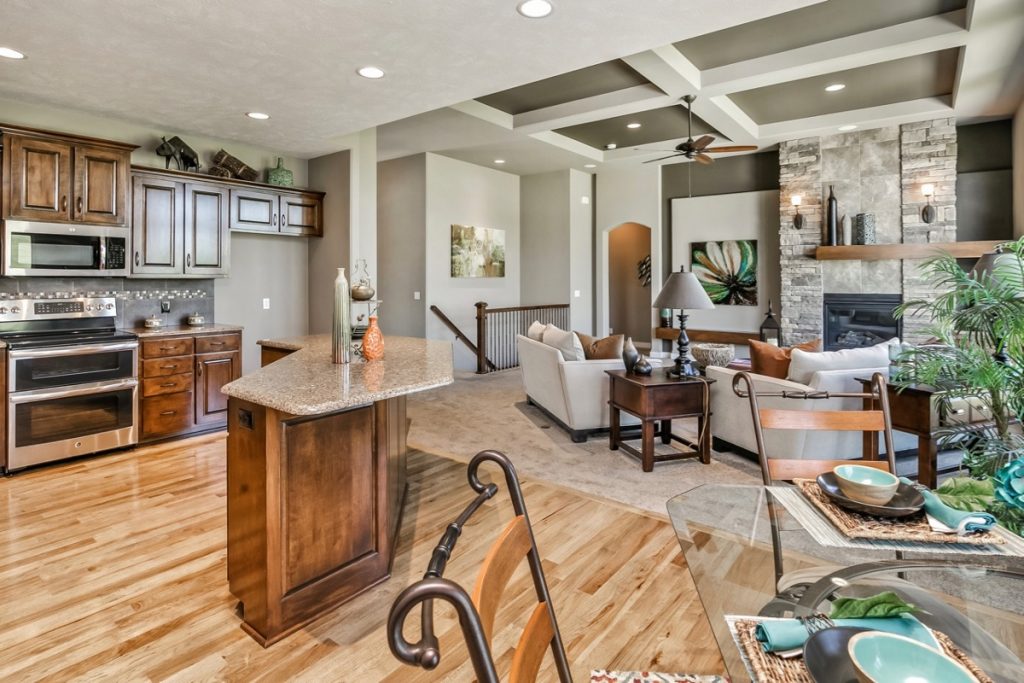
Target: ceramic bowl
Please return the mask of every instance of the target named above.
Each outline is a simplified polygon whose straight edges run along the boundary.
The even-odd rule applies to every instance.
[[[923,495],[914,487],[900,482],[895,495],[886,505],[873,505],[854,500],[845,495],[839,485],[838,479],[833,472],[822,472],[816,479],[818,485],[822,492],[832,501],[841,507],[865,514],[882,517],[896,518],[905,517],[919,513],[925,503]]]
[[[939,651],[904,636],[875,631],[855,634],[848,642],[848,652],[860,683],[977,683],[977,679],[959,663]]]
[[[856,501],[872,505],[885,505],[890,502],[895,495],[900,483],[896,476],[888,472],[870,467],[859,465],[847,465],[843,464],[833,468],[839,487],[846,496]]]
[[[162,319],[155,317],[146,318],[144,321],[144,328],[157,328],[161,327],[163,323]]]

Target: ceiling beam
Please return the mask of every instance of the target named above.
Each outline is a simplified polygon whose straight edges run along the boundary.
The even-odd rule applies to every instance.
[[[470,100],[452,105],[449,108],[474,117],[508,130],[512,130],[514,123],[512,115],[480,102],[476,100]]]
[[[529,137],[596,161],[605,161],[605,152],[566,136],[552,131],[543,131],[530,134]]]
[[[1024,48],[1020,42],[1024,32],[1024,5],[1018,0],[972,0],[968,6],[971,32],[985,37],[969,41],[960,55],[954,91],[954,105],[960,118],[985,118],[993,116],[1004,116],[1007,111],[1015,111],[1024,96]],[[1009,64],[1001,73],[993,73],[993,65]],[[1013,55],[1012,60],[1007,60],[1006,55]]]
[[[529,134],[597,121],[671,105],[677,103],[679,99],[667,95],[654,85],[644,84],[518,114],[513,117],[514,129]]]
[[[774,123],[760,124],[759,131],[761,141],[766,144],[812,136],[835,134],[839,126],[856,125],[858,129],[868,129],[934,118],[950,117],[954,114],[948,97],[934,97],[914,100],[878,106]]]
[[[705,70],[701,73],[702,95],[723,95],[875,64],[964,45],[968,38],[966,9],[950,12],[808,46]]]

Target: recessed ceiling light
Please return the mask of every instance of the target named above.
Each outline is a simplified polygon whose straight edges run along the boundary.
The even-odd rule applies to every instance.
[[[845,84],[839,83],[833,83],[835,84],[830,84],[825,87],[826,92],[835,92],[843,90],[846,87]]]
[[[606,144],[605,148],[609,150],[612,150],[617,148],[617,144],[615,143],[610,143]]]
[[[357,73],[361,76],[368,79],[379,79],[384,77],[385,73],[383,70],[375,66],[366,66],[358,69]]]
[[[630,122],[632,123],[628,123],[626,127],[630,129],[636,129],[641,128],[642,124],[638,122]]]
[[[25,58],[24,54],[18,51],[11,48],[5,47],[0,47],[0,57],[19,60]]]
[[[858,127],[855,125],[844,125],[837,128],[839,129],[837,130],[845,132],[846,131],[850,131],[855,129]]]
[[[247,112],[246,115],[250,118],[257,120],[266,120],[270,118],[270,115],[262,112]]]
[[[504,164],[506,163],[504,159],[496,159],[495,158],[494,163],[499,165]]]
[[[517,11],[523,16],[529,18],[542,18],[548,16],[553,10],[553,4],[547,0],[524,0],[517,5]]]
[[[586,164],[584,164],[584,168],[588,168],[588,169],[592,168],[596,168],[596,164],[590,163]]]

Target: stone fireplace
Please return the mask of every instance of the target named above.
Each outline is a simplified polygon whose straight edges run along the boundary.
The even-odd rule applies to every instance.
[[[780,144],[780,259],[782,294],[780,322],[786,342],[798,343],[826,336],[825,294],[856,295],[861,302],[865,295],[889,295],[895,301],[930,298],[934,293],[918,272],[918,260],[816,260],[815,249],[822,243],[824,207],[831,185],[839,202],[839,218],[863,212],[875,214],[878,243],[934,243],[956,241],[955,189],[956,175],[956,121],[950,118],[788,141]],[[920,342],[930,336],[925,329],[928,321],[909,317],[902,321],[902,332],[910,342]],[[935,185],[936,220],[928,225],[921,220],[921,208],[926,204],[920,188],[925,182]],[[794,210],[790,200],[793,195],[802,195],[803,229],[796,229],[793,223]]]
[[[893,316],[893,309],[902,302],[899,294],[842,294],[824,293],[823,298],[823,350],[830,351],[871,346],[896,337],[902,337],[902,321]]]

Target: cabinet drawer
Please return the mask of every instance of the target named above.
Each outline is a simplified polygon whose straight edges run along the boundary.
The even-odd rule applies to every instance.
[[[168,376],[143,379],[142,386],[142,396],[146,397],[177,393],[185,391],[190,392],[193,390],[193,373],[183,373]]]
[[[179,357],[173,357],[144,360],[142,364],[142,374],[143,378],[148,378],[161,377],[192,372],[192,365],[193,361],[192,356],[183,356]]]
[[[240,345],[240,335],[236,334],[226,334],[224,335],[218,335],[200,336],[196,337],[195,349],[195,353],[211,353],[238,350]]]
[[[194,408],[192,392],[183,392],[174,394],[141,399],[140,406],[143,439],[161,436],[166,436],[189,431],[193,424],[193,414]]]
[[[143,358],[155,358],[188,355],[192,354],[194,349],[193,338],[189,337],[182,338],[158,339],[142,340],[142,354]]]

